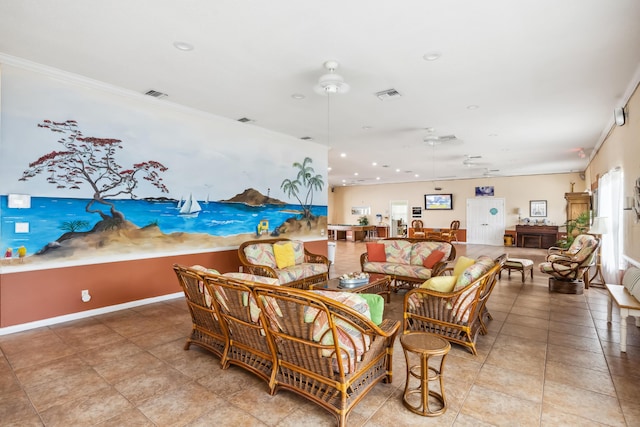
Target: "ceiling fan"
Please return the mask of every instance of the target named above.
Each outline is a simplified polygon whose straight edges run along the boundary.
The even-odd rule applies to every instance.
[[[480,155],[470,156],[472,155],[465,155],[465,158],[462,163],[463,163],[464,166],[471,167],[476,165],[478,164],[474,161],[483,157]]]
[[[449,135],[440,135],[442,136],[434,135],[428,135],[423,138],[423,141],[429,145],[433,145],[431,146],[438,145],[444,143],[457,141],[458,139],[455,135],[451,134]]]

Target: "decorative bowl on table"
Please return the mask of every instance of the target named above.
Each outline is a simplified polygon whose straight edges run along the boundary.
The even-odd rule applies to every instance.
[[[361,286],[368,283],[369,279],[368,273],[359,272],[355,273],[346,273],[339,277],[340,287],[345,288],[351,288]]]

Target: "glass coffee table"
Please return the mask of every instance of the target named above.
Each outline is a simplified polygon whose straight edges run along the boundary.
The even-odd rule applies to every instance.
[[[362,284],[357,286],[341,286],[339,278],[331,279],[325,282],[316,283],[310,287],[310,289],[317,290],[340,291],[344,292],[365,293],[377,294],[382,296],[386,296],[386,302],[390,303],[391,287],[391,280],[390,276],[379,274],[370,274],[368,282]]]

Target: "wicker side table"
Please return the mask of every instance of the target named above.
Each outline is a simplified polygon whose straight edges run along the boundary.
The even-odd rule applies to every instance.
[[[422,332],[413,332],[399,336],[406,360],[407,368],[406,382],[403,397],[403,405],[416,414],[424,416],[437,416],[442,414],[446,411],[447,407],[443,381],[443,372],[445,359],[451,347],[448,341],[434,334]],[[441,356],[439,366],[429,366],[429,358]],[[430,389],[430,382],[437,382],[438,388]],[[431,410],[430,397],[433,404],[440,407]],[[417,386],[412,387],[410,383],[414,383],[418,381]],[[414,397],[419,394],[419,400]]]

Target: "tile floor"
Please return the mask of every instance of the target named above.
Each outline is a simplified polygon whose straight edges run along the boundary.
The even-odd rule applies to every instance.
[[[193,346],[186,352],[182,347],[190,329],[189,315],[182,298],[0,337],[0,426],[331,426],[336,424],[332,414],[288,391],[269,396],[266,383],[234,366],[223,372],[216,357]],[[536,271],[523,285],[519,274],[503,275],[487,304],[494,318],[489,324],[489,335],[478,337],[478,357],[455,345],[446,360],[445,385],[450,408],[438,418],[425,418],[411,413],[400,403],[406,367],[398,339],[394,350],[394,383],[377,385],[350,414],[348,426],[431,425],[462,426],[518,425],[547,426],[584,426],[589,425],[640,426],[640,331],[630,319],[627,354],[619,352],[619,322],[607,326],[605,290],[592,288],[581,295],[549,294],[546,277]],[[359,254],[366,250],[363,243],[339,242],[332,277],[342,273],[359,270]],[[458,255],[498,255],[506,249],[501,247],[457,245]],[[402,316],[402,294],[393,294],[385,315],[399,320]],[[532,258],[538,263],[544,256],[543,250],[508,248],[511,256]]]

